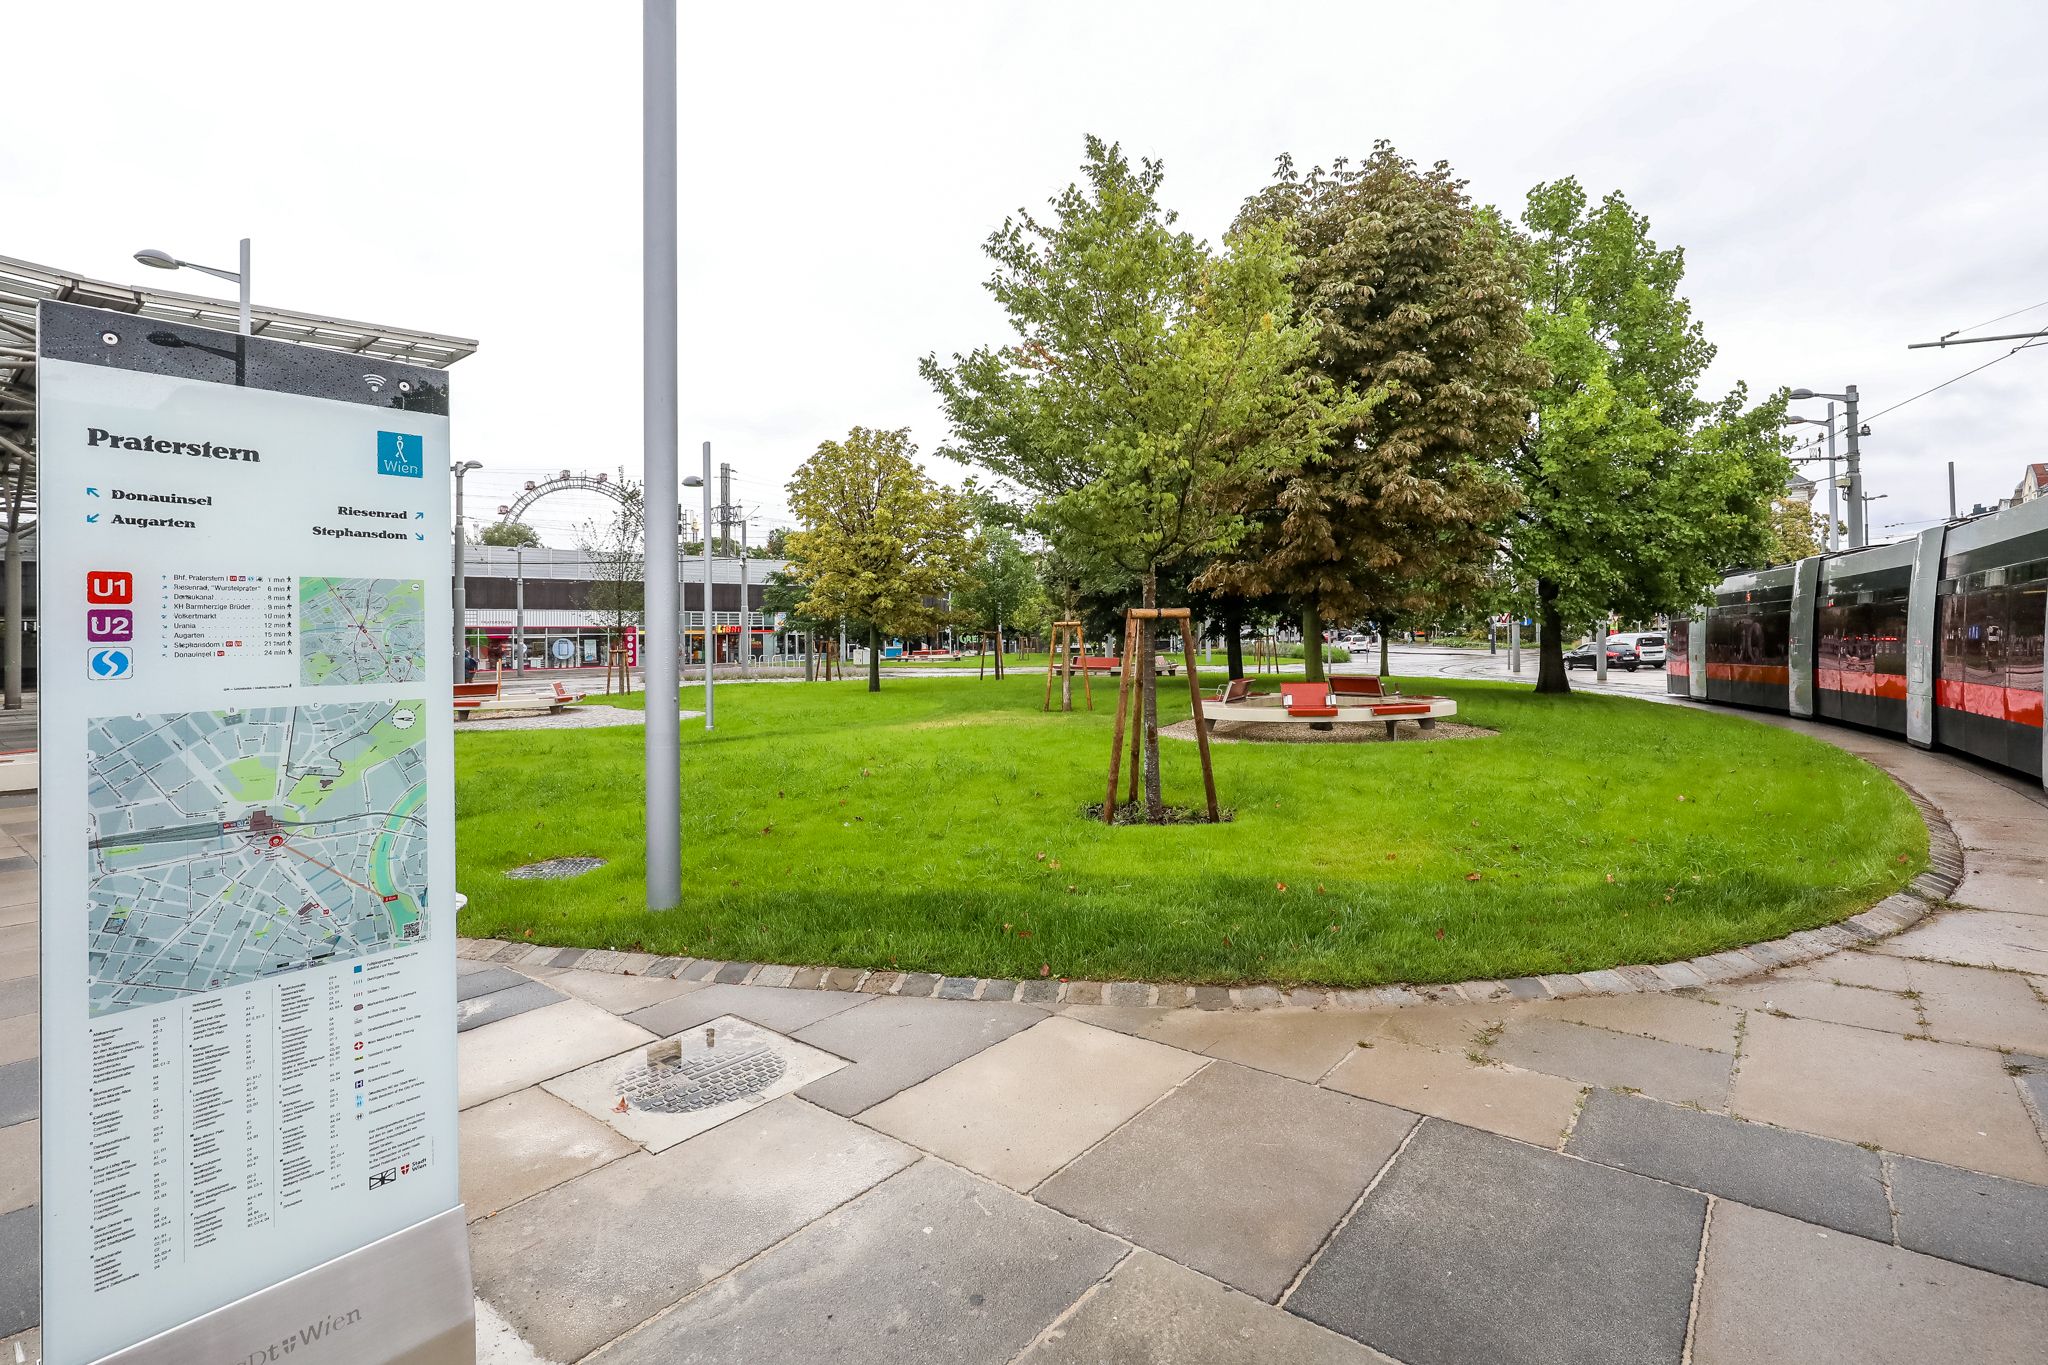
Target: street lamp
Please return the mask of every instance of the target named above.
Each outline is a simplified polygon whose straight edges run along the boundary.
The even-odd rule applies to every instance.
[[[188,268],[225,280],[237,283],[239,290],[239,333],[245,336],[251,335],[250,256],[250,239],[244,238],[239,241],[239,271],[230,271],[179,259],[159,249],[145,249],[134,253],[134,259],[141,264],[165,270]]]
[[[1865,527],[1859,437],[1868,434],[1867,428],[1860,425],[1858,419],[1858,386],[1851,384],[1841,393],[1824,393],[1805,388],[1794,388],[1788,396],[1795,401],[1819,398],[1845,403],[1846,469],[1849,482],[1850,548],[1862,548],[1867,542]]]
[[[1839,520],[1837,506],[1836,452],[1835,447],[1836,426],[1835,405],[1831,400],[1827,406],[1827,418],[1823,420],[1789,415],[1785,420],[1786,425],[1806,424],[1820,426],[1826,430],[1828,477],[1828,548],[1837,552],[1840,548]]]
[[[463,482],[467,473],[482,468],[481,462],[473,461],[456,462],[450,467],[455,479],[454,510],[453,582],[452,599],[454,622],[454,677],[457,682],[467,681],[465,666],[466,656],[466,547],[463,530]]]

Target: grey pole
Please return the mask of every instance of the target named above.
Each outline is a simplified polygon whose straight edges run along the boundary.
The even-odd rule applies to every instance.
[[[467,472],[483,467],[477,461],[459,461],[450,467],[455,479],[451,601],[453,620],[454,664],[453,679],[458,682],[465,681],[466,635],[466,546],[463,530],[464,479]]]
[[[679,579],[675,554],[679,520],[676,14],[674,0],[643,0],[643,380],[645,639],[645,765],[646,903],[650,911],[672,910],[680,901]]]
[[[239,332],[246,337],[252,334],[250,268],[251,240],[243,237],[239,243]]]
[[[1863,548],[1867,543],[1867,522],[1860,457],[1858,407],[1858,386],[1851,384],[1845,387],[1846,466],[1849,483],[1850,539],[1852,548]]]
[[[702,597],[704,697],[704,727],[707,732],[714,728],[713,691],[714,629],[712,612],[713,592],[713,551],[711,534],[712,496],[710,476],[711,466],[711,443],[707,440],[703,445],[704,533],[702,545],[704,576]]]
[[[741,516],[738,520],[742,549],[739,562],[741,622],[741,675],[746,678],[751,675],[753,635],[751,606],[749,598],[749,575],[747,527],[745,518]]]
[[[1947,462],[1949,509],[1949,520],[1957,520],[1957,507],[1955,477],[1955,462],[1952,460]]]
[[[1838,474],[1836,444],[1835,404],[1831,400],[1827,406],[1826,432],[1828,455],[1828,489],[1829,493],[1828,512],[1828,545],[1831,550],[1840,550],[1840,526],[1838,506]]]
[[[1521,651],[1521,627],[1519,615],[1511,615],[1509,625],[1509,667],[1512,674],[1518,675],[1522,672]]]
[[[514,656],[517,661],[516,670],[522,673],[526,670],[527,652],[525,637],[523,558],[523,547],[516,547],[515,552],[515,609]]]
[[[1608,671],[1607,656],[1608,620],[1604,613],[1596,631],[1595,643],[1596,653],[1595,661],[1597,682],[1604,685],[1608,680]]]

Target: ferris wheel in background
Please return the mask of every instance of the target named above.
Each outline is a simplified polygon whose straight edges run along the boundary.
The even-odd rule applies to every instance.
[[[632,492],[606,473],[584,474],[563,470],[554,477],[543,480],[526,480],[520,494],[512,503],[500,505],[497,509],[501,522],[522,521],[526,513],[537,501],[551,494],[569,491],[591,492],[611,498],[623,508],[632,506],[634,499]]]

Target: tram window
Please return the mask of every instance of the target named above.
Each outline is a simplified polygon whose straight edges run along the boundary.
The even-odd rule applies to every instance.
[[[1962,682],[1964,674],[1966,596],[1958,590],[1939,598],[1939,630],[1940,646],[1937,677],[1944,682]]]
[[[1873,672],[1904,677],[1906,673],[1906,640],[1909,591],[1904,588],[1880,592],[1872,606],[1869,632]]]

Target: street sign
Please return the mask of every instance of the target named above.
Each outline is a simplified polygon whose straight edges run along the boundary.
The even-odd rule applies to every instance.
[[[365,385],[360,357],[48,301],[39,310],[40,575],[44,648],[85,663],[86,686],[48,687],[41,696],[42,1211],[42,1351],[49,1363],[467,1362],[474,1354],[471,1288],[457,1175],[451,678],[450,637],[447,375],[380,359],[381,385]]]

